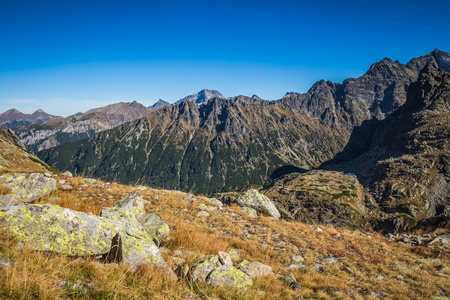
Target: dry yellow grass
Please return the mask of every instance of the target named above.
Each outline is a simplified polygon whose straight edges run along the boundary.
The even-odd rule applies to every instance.
[[[437,248],[409,247],[396,243],[377,233],[365,233],[327,226],[313,226],[291,221],[270,219],[266,217],[250,218],[237,205],[209,211],[210,217],[197,217],[200,204],[211,205],[198,195],[197,201],[185,200],[185,193],[122,185],[59,175],[58,180],[63,179],[75,188],[67,191],[60,189],[40,199],[39,203],[50,203],[76,210],[98,214],[103,206],[111,206],[132,191],[138,190],[147,201],[145,207],[147,211],[158,215],[171,229],[170,237],[163,246],[168,249],[161,253],[171,267],[176,267],[179,262],[173,253],[180,249],[185,255],[185,262],[191,267],[201,256],[235,248],[240,250],[242,259],[260,262],[271,266],[276,274],[287,274],[292,272],[303,287],[302,291],[293,291],[275,275],[255,280],[253,288],[245,292],[227,289],[215,289],[203,283],[194,283],[185,278],[176,282],[170,281],[163,273],[150,267],[139,268],[134,274],[126,265],[102,265],[89,258],[78,259],[15,248],[13,238],[4,231],[0,232],[0,257],[13,260],[13,266],[2,270],[4,276],[0,276],[0,297],[19,299],[87,299],[188,299],[190,295],[199,295],[206,299],[296,299],[300,296],[318,299],[373,299],[371,292],[382,294],[389,299],[428,299],[436,295],[450,295],[449,270],[437,271],[437,267],[442,264],[450,266],[449,251]],[[293,255],[302,255],[305,259],[304,268],[288,270]],[[338,258],[337,262],[323,265],[322,271],[314,268],[314,264],[330,256]],[[437,257],[440,261],[424,260]],[[64,280],[71,284],[60,285]],[[397,267],[399,262],[405,269]]]

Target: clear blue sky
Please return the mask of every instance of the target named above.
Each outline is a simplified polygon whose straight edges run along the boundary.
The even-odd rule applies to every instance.
[[[149,106],[160,98],[172,102],[205,88],[218,90],[227,96],[256,94],[265,99],[280,99],[287,91],[305,92],[317,80],[324,79],[339,82],[348,77],[357,77],[363,74],[371,64],[386,57],[405,63],[410,59],[430,52],[435,48],[450,52],[450,1],[424,1],[406,0],[374,1],[290,1],[286,0],[264,1],[229,0],[225,1],[201,0],[120,1],[70,0],[0,0],[0,113],[14,107],[29,114],[40,107],[50,113],[64,116],[119,101],[137,101]]]

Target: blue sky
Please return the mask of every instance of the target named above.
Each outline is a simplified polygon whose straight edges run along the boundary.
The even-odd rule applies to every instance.
[[[206,1],[168,0],[164,1],[26,0],[0,0],[0,113],[14,107],[28,114],[40,108],[50,113],[64,116],[119,101],[137,101],[149,106],[160,98],[172,102],[205,88],[218,90],[227,96],[256,94],[265,99],[280,99],[287,91],[306,92],[315,81],[322,79],[342,82],[346,77],[359,77],[375,62],[387,57],[405,63],[410,59],[430,52],[435,48],[450,52],[450,1],[421,1],[409,0],[373,1],[291,1],[287,0],[269,1]]]

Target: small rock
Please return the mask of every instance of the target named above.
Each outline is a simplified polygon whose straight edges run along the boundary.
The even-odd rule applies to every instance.
[[[298,255],[294,256],[292,256],[291,260],[293,265],[303,265],[304,261],[304,258],[302,256]]]
[[[52,177],[52,173],[46,172],[45,171],[44,176],[48,177]]]
[[[335,263],[339,260],[337,258],[333,257],[328,257],[330,258],[325,258],[321,259],[321,262],[324,264]]]
[[[189,265],[187,264],[183,264],[185,265],[180,265],[177,267],[176,267],[174,271],[176,275],[180,278],[187,278],[189,271]]]
[[[407,271],[413,271],[402,264],[398,262],[395,263],[391,266],[398,269],[401,269]]]
[[[376,278],[376,280],[384,280],[385,279],[382,275],[378,275]]]
[[[313,266],[315,269],[319,271],[323,269],[323,265],[319,263],[315,263]]]
[[[288,266],[287,269],[290,270],[304,268],[304,265],[298,265],[292,264]]]
[[[258,262],[249,262],[245,260],[244,260],[236,267],[239,269],[249,275],[252,279],[254,278],[266,276],[272,274],[272,267],[263,264]]]
[[[208,212],[204,211],[200,211],[197,215],[197,217],[209,217],[210,215]]]
[[[377,299],[381,299],[382,297],[382,295],[378,293],[371,291],[370,294],[373,298]]]
[[[11,266],[13,265],[12,261],[8,260],[9,259],[4,259],[0,258],[0,269],[3,268],[13,267]]]
[[[63,185],[59,188],[62,190],[66,190],[64,191],[68,190],[72,190],[74,188],[70,185]]]
[[[66,181],[64,180],[59,180],[59,182],[58,180],[59,184],[65,184]]]
[[[396,278],[396,280],[400,281],[404,281],[405,279],[406,278],[402,275],[398,275]]]
[[[319,227],[317,227],[316,231],[319,232],[323,232],[323,229]]]
[[[230,256],[227,252],[219,251],[218,254],[220,262],[224,265],[234,266],[232,260]]]
[[[274,218],[279,219],[281,216],[278,210],[272,201],[266,196],[261,194],[257,191],[253,189],[250,189],[238,197],[236,201],[240,206],[252,208],[259,212]]]
[[[206,206],[206,205],[202,203],[198,205],[199,210],[201,210],[212,211],[217,209],[216,207],[212,206]]]
[[[287,275],[280,275],[279,278],[287,283],[288,285],[291,289],[300,291],[301,289],[301,284],[296,280],[295,276],[291,273]]]
[[[207,283],[215,287],[225,287],[239,289],[243,290],[248,288],[253,285],[253,281],[250,276],[232,266],[227,265],[223,265],[213,270],[210,274],[207,279]]]
[[[219,206],[217,207],[222,207],[223,205],[223,203],[217,199],[215,198],[205,198],[205,200],[212,204]]]
[[[240,254],[240,250],[238,249],[232,248],[228,250],[228,252],[233,262],[236,262],[240,260],[241,259]]]
[[[196,200],[190,192],[188,195],[184,197],[184,200],[187,200],[196,201]]]
[[[73,174],[69,171],[67,171],[62,174],[65,175],[69,177],[73,177]]]

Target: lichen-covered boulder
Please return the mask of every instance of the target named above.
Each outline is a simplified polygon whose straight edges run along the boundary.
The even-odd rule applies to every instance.
[[[254,278],[266,276],[272,274],[272,267],[263,264],[258,262],[250,262],[246,260],[244,260],[236,267],[240,270],[247,274],[252,278]]]
[[[13,173],[11,174],[7,174],[0,176],[0,185],[3,185],[11,189],[11,194],[4,195],[0,195],[0,205],[14,205],[27,203],[31,202],[39,197],[47,195],[56,189],[56,179],[46,177],[42,174],[38,173]]]
[[[259,192],[254,189],[250,189],[238,197],[236,201],[240,206],[244,207],[248,207],[252,208],[261,213],[278,219],[281,216],[278,210],[270,199],[264,195],[260,194]]]
[[[32,248],[37,250],[52,251],[63,253],[69,255],[95,255],[108,253],[111,246],[111,242],[118,229],[112,221],[104,220],[93,214],[77,212],[54,205],[44,205],[39,204],[35,205],[6,206],[0,207],[0,224],[8,229],[17,236],[20,242],[25,243]]]
[[[224,287],[240,289],[244,289],[248,288],[253,285],[253,281],[250,276],[246,274],[240,270],[232,266],[227,265],[223,265],[213,270],[209,275],[206,282],[214,287]]]
[[[193,281],[199,280],[200,281],[205,281],[207,277],[211,272],[212,271],[218,267],[222,265],[221,264],[217,255],[208,255],[199,263],[192,269],[191,273],[191,277]]]
[[[144,213],[142,205],[142,212],[139,203],[143,198],[134,194],[132,202],[129,195],[113,207],[102,209],[101,215],[97,216],[89,213],[79,212],[53,205],[46,205],[8,206],[0,207],[0,225],[4,226],[17,236],[19,240],[36,250],[52,251],[73,256],[103,255],[106,260],[122,261],[134,267],[143,264],[155,264],[167,269],[168,267],[153,240],[153,236],[148,233],[140,223],[136,215]]]
[[[164,239],[165,238],[169,236],[169,228],[168,224],[164,223],[159,217],[153,214],[149,214],[146,218],[144,225],[143,223],[144,230],[152,236],[155,243],[155,244],[160,245],[160,244]]]

